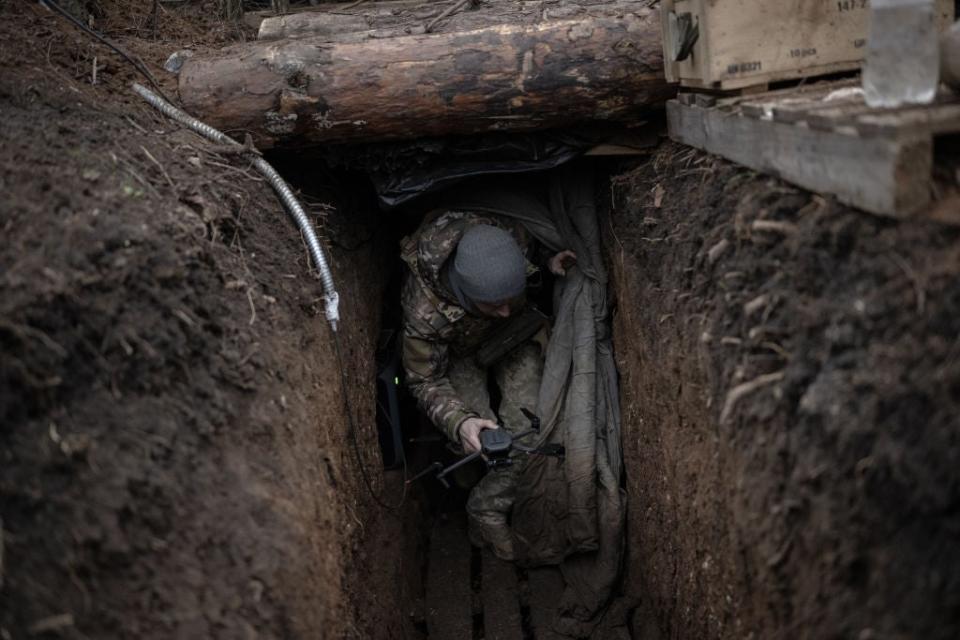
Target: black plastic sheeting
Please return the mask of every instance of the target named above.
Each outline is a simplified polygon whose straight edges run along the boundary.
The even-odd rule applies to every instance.
[[[439,191],[468,178],[500,174],[514,174],[547,170],[559,166],[580,155],[599,142],[595,135],[576,135],[565,133],[494,134],[465,138],[423,139],[408,142],[344,148],[342,153],[329,149],[327,155],[331,163],[367,172],[375,188],[381,207],[392,209],[424,195]]]

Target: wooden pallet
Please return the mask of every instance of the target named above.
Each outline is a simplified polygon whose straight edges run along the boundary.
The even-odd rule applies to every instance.
[[[500,560],[491,551],[472,548],[468,539],[465,513],[442,515],[433,528],[430,540],[425,590],[426,620],[430,640],[461,640],[479,636],[487,640],[560,640],[560,636],[553,629],[564,588],[563,579],[558,567],[541,567],[520,573],[513,563]]]
[[[562,637],[553,630],[564,589],[563,577],[557,567],[540,567],[528,570],[528,580],[529,604],[532,630],[536,640],[561,640]]]
[[[523,640],[523,634],[519,584],[516,567],[512,564],[499,559],[489,550],[484,550],[482,557],[482,571],[481,586],[484,626],[484,640]]]
[[[466,519],[463,514],[455,514],[451,517],[442,519],[434,528],[430,543],[426,589],[426,618],[430,638],[436,640],[460,640],[473,637],[473,592],[471,586],[471,548],[467,535]]]
[[[940,136],[960,133],[960,95],[944,95],[934,105],[887,109],[867,108],[853,81],[812,85],[767,93],[724,98],[703,94],[682,94],[667,105],[669,135],[674,140],[721,156],[758,171],[771,174],[807,189],[836,196],[842,202],[876,214],[903,218],[926,214],[960,224],[960,205],[932,208],[934,139]],[[955,193],[955,184],[944,188]]]

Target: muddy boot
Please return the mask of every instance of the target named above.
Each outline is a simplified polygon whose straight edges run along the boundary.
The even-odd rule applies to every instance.
[[[511,531],[505,521],[500,526],[491,526],[489,525],[484,528],[484,537],[494,554],[502,560],[509,562],[514,560],[513,540]]]
[[[471,544],[482,549],[486,547],[490,548],[496,556],[505,561],[512,562],[514,558],[512,533],[504,517],[501,522],[492,522],[486,521],[482,522],[471,515],[469,519],[469,528],[468,533]]]
[[[508,524],[508,518],[514,499],[517,470],[517,466],[488,472],[470,494],[466,507],[472,527],[478,528],[478,533],[485,543],[491,547],[496,555],[502,559],[512,561],[514,557],[512,532]]]

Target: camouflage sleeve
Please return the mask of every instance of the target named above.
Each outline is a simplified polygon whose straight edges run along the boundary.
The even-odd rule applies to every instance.
[[[446,374],[448,365],[448,347],[445,343],[418,335],[414,329],[408,325],[405,329],[403,339],[403,361],[408,385],[419,405],[427,414],[431,421],[439,428],[454,442],[459,443],[458,431],[462,422],[470,417],[478,417],[476,413],[469,410],[459,396]]]

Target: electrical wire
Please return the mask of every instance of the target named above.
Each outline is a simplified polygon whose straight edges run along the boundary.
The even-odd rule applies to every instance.
[[[314,235],[307,233],[312,256],[321,274],[328,297],[327,316],[331,323],[340,375],[350,438],[357,463],[365,486],[370,495],[378,505],[390,512],[398,511],[406,501],[408,486],[406,482],[399,502],[395,505],[388,504],[374,491],[362,459],[349,394],[337,327],[339,316],[337,312],[338,297],[334,288],[325,257]],[[239,143],[174,107],[172,102],[143,63],[124,51],[101,34],[84,24],[72,14],[58,5],[54,0],[39,0],[41,5],[67,19],[78,28],[110,48],[138,70],[156,90],[159,96],[150,96],[150,92],[134,84],[134,89],[149,102],[168,116],[202,133],[211,139],[240,147]],[[278,193],[287,208],[300,223],[307,219],[305,214],[289,188],[272,167],[262,159],[255,159],[255,163]],[[407,474],[405,457],[403,463],[405,482]],[[300,224],[302,230],[305,226],[312,232],[312,226]],[[167,104],[161,103],[156,97],[162,98]]]
[[[318,272],[324,288],[325,314],[333,333],[337,332],[339,321],[339,295],[336,290],[329,264],[315,230],[306,212],[289,186],[279,173],[261,156],[251,154],[252,165],[265,177],[303,234],[310,255]],[[142,85],[134,83],[132,89],[152,106],[171,119],[180,123],[201,135],[215,142],[242,150],[246,147],[225,134],[176,107]]]
[[[331,325],[341,382],[350,440],[363,482],[372,499],[381,507],[390,512],[397,512],[404,504],[408,493],[406,460],[403,461],[404,486],[400,501],[395,505],[388,504],[374,491],[361,456],[356,427],[349,398],[345,367],[342,356],[338,326],[339,321],[338,306],[339,297],[336,292],[326,259],[305,213],[288,186],[271,165],[261,158],[254,158],[254,165],[264,174],[307,237],[312,256],[321,276],[327,296],[327,317]],[[41,4],[56,11],[86,32],[109,46],[137,68],[154,86],[160,95],[151,95],[150,91],[135,83],[133,89],[152,105],[169,117],[215,141],[233,146],[242,147],[239,143],[217,130],[194,118],[171,104],[148,70],[102,36],[86,26],[51,0],[40,0]]]
[[[327,301],[326,315],[331,326],[341,383],[350,439],[364,485],[372,498],[378,505],[391,512],[399,510],[405,502],[407,494],[407,485],[405,481],[402,497],[396,505],[387,504],[373,489],[361,456],[352,407],[349,398],[349,392],[338,329],[339,319],[338,305],[339,297],[335,289],[328,263],[319,242],[306,214],[289,187],[272,166],[261,158],[255,157],[253,161],[258,170],[264,175],[277,192],[285,206],[294,217],[307,238],[308,244],[324,285]],[[172,119],[216,142],[242,148],[240,144],[228,136],[170,104],[141,85],[134,84],[133,89],[150,104]],[[406,462],[404,458],[404,481],[407,474]]]
[[[395,505],[388,504],[374,491],[361,456],[356,425],[350,400],[338,329],[339,319],[338,305],[339,299],[327,261],[319,242],[306,214],[289,187],[276,171],[263,158],[255,157],[252,162],[268,180],[280,197],[285,206],[294,217],[307,238],[310,249],[324,285],[327,300],[326,313],[331,326],[341,383],[350,439],[364,485],[372,498],[378,505],[390,512],[398,511],[405,502],[408,490],[406,462],[404,458],[404,488],[400,501]],[[228,136],[177,108],[142,86],[135,83],[132,89],[149,103],[170,118],[217,142],[243,148],[240,144]]]
[[[173,102],[164,92],[154,77],[142,62],[123,50],[100,33],[86,25],[70,12],[62,8],[53,0],[38,0],[41,5],[65,18],[75,26],[111,49],[133,66],[141,73],[167,102]]]

